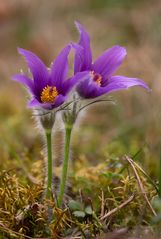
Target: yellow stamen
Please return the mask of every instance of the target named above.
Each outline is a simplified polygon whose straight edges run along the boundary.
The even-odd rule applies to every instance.
[[[101,76],[96,80],[94,81],[100,86],[101,85],[102,77]]]
[[[100,86],[101,86],[102,80],[102,76],[100,74],[96,73],[93,71],[91,71],[91,75],[93,79],[94,82]]]
[[[58,95],[58,91],[57,91],[56,87],[52,87],[47,85],[42,91],[41,96],[41,101],[44,103],[53,103],[55,99]]]

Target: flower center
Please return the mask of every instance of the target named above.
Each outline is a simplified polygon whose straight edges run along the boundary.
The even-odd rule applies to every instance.
[[[98,85],[100,86],[102,82],[102,76],[100,74],[96,73],[93,71],[91,73],[93,81]]]
[[[40,97],[42,102],[45,103],[53,103],[55,99],[58,95],[58,91],[57,91],[56,87],[52,87],[47,85],[47,86],[43,88],[41,95],[41,97]]]

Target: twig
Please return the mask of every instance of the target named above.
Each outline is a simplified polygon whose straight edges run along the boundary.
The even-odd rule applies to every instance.
[[[140,170],[143,174],[146,178],[147,176],[147,178],[151,184],[152,184],[158,194],[159,192],[158,187],[156,185],[148,174],[135,162],[133,161],[134,166],[136,166],[136,168]]]
[[[151,210],[155,217],[157,215],[150,203],[147,196],[145,191],[144,188],[144,187],[138,173],[137,172],[136,167],[135,169],[134,163],[132,159],[125,155],[125,159],[128,161],[132,168],[134,172],[136,178],[138,182],[138,184],[143,195],[148,205],[150,210]]]
[[[35,238],[22,234],[12,230],[7,227],[1,222],[0,223],[0,228],[6,231],[7,232],[9,232],[18,236],[23,237],[29,239],[51,239],[49,238]]]
[[[117,207],[113,209],[100,218],[102,220],[107,219],[105,218],[109,217],[115,213],[119,210],[126,206],[128,204],[134,199],[134,195],[131,196],[127,199],[129,200],[127,200],[121,204]]]
[[[101,217],[103,217],[104,213],[105,206],[105,202],[104,193],[102,189],[101,202]]]

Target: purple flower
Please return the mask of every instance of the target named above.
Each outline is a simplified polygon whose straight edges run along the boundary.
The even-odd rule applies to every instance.
[[[68,69],[68,56],[71,49],[71,45],[67,45],[60,53],[52,64],[49,70],[40,59],[33,53],[27,50],[19,48],[18,51],[20,54],[24,56],[33,77],[33,80],[24,74],[18,74],[13,76],[12,79],[16,81],[21,83],[27,87],[32,98],[28,105],[30,107],[35,107],[42,108],[50,110],[59,106],[67,100],[67,96],[70,91],[82,77],[87,74],[84,72],[76,74],[74,77],[67,79]]]
[[[77,84],[77,90],[80,96],[84,98],[93,98],[116,91],[123,89],[126,89],[133,86],[140,86],[148,90],[149,90],[148,86],[142,80],[135,78],[131,78],[123,76],[113,76],[113,74],[119,67],[122,63],[126,55],[126,49],[120,46],[114,46],[107,50],[92,63],[92,54],[90,46],[90,37],[86,31],[80,23],[76,22],[76,26],[79,31],[80,35],[79,44],[72,43],[75,50],[74,69],[74,73],[86,71],[90,71],[90,76]]]

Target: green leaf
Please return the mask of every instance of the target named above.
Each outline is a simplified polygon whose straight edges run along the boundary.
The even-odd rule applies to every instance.
[[[153,207],[160,213],[161,213],[161,199],[159,197],[155,197],[152,202]]]
[[[82,211],[83,209],[83,205],[79,202],[74,200],[70,200],[68,205],[70,209],[70,210],[75,211]]]
[[[93,211],[90,205],[85,208],[85,213],[89,215],[92,215],[93,213]]]
[[[85,212],[83,211],[74,211],[73,214],[74,216],[80,218],[84,218],[85,216]]]
[[[156,224],[161,222],[161,213],[160,213],[158,214],[156,215],[158,216],[153,217],[152,220],[153,223]]]

